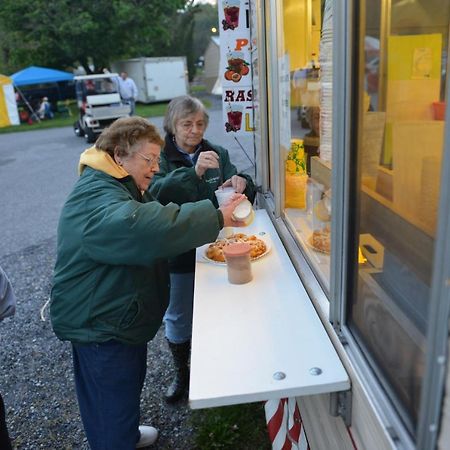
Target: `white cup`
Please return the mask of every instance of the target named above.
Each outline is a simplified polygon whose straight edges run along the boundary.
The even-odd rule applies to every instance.
[[[234,188],[232,187],[224,187],[226,188],[216,190],[215,193],[216,198],[218,202],[219,207],[227,203],[232,196],[235,192]]]
[[[231,197],[235,192],[234,188],[232,187],[224,187],[226,188],[219,189],[215,191],[216,198],[220,207],[222,205],[227,203]],[[227,238],[231,236],[234,232],[234,231],[233,227],[224,227],[220,232],[218,238]]]

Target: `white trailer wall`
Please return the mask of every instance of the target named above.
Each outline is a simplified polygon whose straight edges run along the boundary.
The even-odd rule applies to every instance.
[[[112,64],[112,70],[119,73],[125,71],[135,82],[138,88],[138,101],[144,103],[150,103],[170,100],[178,96],[188,94],[188,79],[186,57],[169,57],[153,58],[143,57],[116,62]]]

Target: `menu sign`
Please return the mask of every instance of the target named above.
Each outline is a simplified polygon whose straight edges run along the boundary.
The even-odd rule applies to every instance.
[[[224,129],[225,133],[241,134],[253,132],[252,80],[250,31],[249,22],[249,2],[245,0],[218,0],[218,7],[220,30],[220,75],[222,79],[223,94],[222,92]]]

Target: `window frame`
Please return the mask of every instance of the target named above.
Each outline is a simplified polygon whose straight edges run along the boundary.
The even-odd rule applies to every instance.
[[[398,411],[363,354],[355,338],[347,325],[347,302],[354,287],[347,270],[355,257],[355,223],[351,215],[351,203],[353,191],[349,176],[355,168],[352,164],[352,153],[357,137],[352,126],[361,110],[354,90],[352,66],[362,59],[355,52],[354,44],[360,30],[359,8],[361,3],[354,0],[334,2],[333,21],[334,38],[333,47],[333,115],[332,206],[333,210],[330,291],[330,301],[325,293],[283,218],[282,171],[279,148],[279,95],[278,52],[281,36],[281,7],[275,0],[254,0],[262,8],[260,29],[267,39],[258,55],[261,65],[259,89],[267,111],[266,134],[261,129],[261,144],[265,150],[260,162],[263,166],[262,181],[263,192],[260,198],[260,206],[267,209],[299,275],[324,324],[331,323],[336,334],[332,339],[343,343],[344,357],[362,386],[367,396],[363,406],[374,411],[386,432],[397,445],[406,448],[414,448],[416,444],[400,418]],[[444,180],[450,180],[450,125],[448,119],[445,128],[442,174],[436,246],[430,303],[429,332],[427,336],[427,361],[422,390],[416,441],[419,448],[433,448],[437,440],[447,358],[448,319],[450,308],[450,188]],[[389,17],[388,4],[382,3],[382,15]],[[450,118],[449,91],[447,82],[447,117]],[[450,57],[447,57],[447,74],[449,74]],[[264,103],[261,103],[261,114],[264,115]]]
[[[273,0],[254,0],[264,7],[265,58],[261,60],[260,72],[267,94],[267,139],[266,158],[262,158],[262,187],[261,206],[268,210],[284,243],[292,261],[323,321],[331,323],[338,338],[344,344],[345,355],[361,381],[367,395],[367,407],[376,411],[381,423],[391,438],[406,448],[414,448],[416,445],[401,419],[396,408],[360,349],[357,341],[347,326],[347,301],[352,291],[353,280],[349,280],[349,266],[355,258],[354,243],[348,240],[356,226],[350,206],[355,191],[349,181],[352,168],[352,153],[357,137],[352,135],[353,131],[351,125],[356,119],[361,108],[355,95],[352,68],[362,60],[355,52],[355,40],[360,32],[360,20],[359,2],[352,0],[334,3],[333,20],[334,39],[333,44],[333,116],[332,205],[333,211],[330,292],[330,301],[317,279],[317,275],[308,262],[282,217],[282,204],[281,165],[279,147],[280,140],[279,113],[278,53],[282,30],[280,6]],[[450,178],[450,125],[448,119],[445,128],[438,226],[436,236],[433,277],[431,286],[429,330],[427,338],[427,359],[417,431],[417,448],[433,448],[437,440],[445,378],[448,326],[450,310],[450,188],[443,181]],[[389,12],[385,4],[382,11],[383,17],[389,18]],[[449,81],[446,85],[446,98],[449,98]],[[450,59],[447,55],[447,74],[449,73]],[[447,100],[447,117],[450,117],[450,107]]]
[[[342,63],[333,65],[333,201],[334,214],[332,252],[342,258],[333,257],[331,287],[332,297],[330,317],[336,331],[347,343],[346,349],[350,359],[365,381],[370,396],[392,438],[414,448],[434,448],[437,442],[447,362],[448,322],[450,311],[450,187],[444,180],[450,179],[450,127],[449,82],[446,83],[446,97],[447,101],[443,151],[438,223],[436,235],[430,298],[429,319],[426,341],[426,366],[423,380],[416,443],[401,420],[397,411],[360,349],[356,338],[347,326],[348,311],[347,304],[354,292],[353,287],[354,283],[348,269],[354,262],[355,244],[349,240],[354,233],[356,222],[352,216],[356,190],[349,181],[355,170],[355,163],[351,164],[351,156],[359,137],[351,124],[360,123],[359,117],[362,105],[355,94],[356,88],[361,92],[362,85],[360,64],[361,58],[356,51],[364,11],[359,11],[360,1],[334,2],[334,59]],[[447,81],[449,77],[449,47],[447,47]],[[354,78],[359,73],[359,80]]]
[[[444,182],[450,178],[450,90],[449,85],[450,63],[449,59],[450,53],[450,35],[447,47],[447,65],[446,72],[447,76],[446,89],[446,121],[444,131],[444,137],[439,207],[436,237],[430,300],[429,319],[427,339],[426,368],[422,389],[417,438],[418,448],[434,448],[437,441],[443,401],[448,354],[449,319],[450,315],[450,184]]]

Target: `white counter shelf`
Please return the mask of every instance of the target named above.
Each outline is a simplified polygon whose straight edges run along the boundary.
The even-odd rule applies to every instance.
[[[271,249],[267,255],[252,263],[253,279],[250,283],[242,285],[231,285],[227,279],[226,267],[204,261],[203,255],[205,247],[198,248],[195,286],[190,391],[190,405],[193,409],[252,402],[277,398],[325,393],[350,389],[349,379],[303,286],[265,210],[258,210],[251,227],[235,230],[249,234],[266,233],[262,237],[269,242]]]

